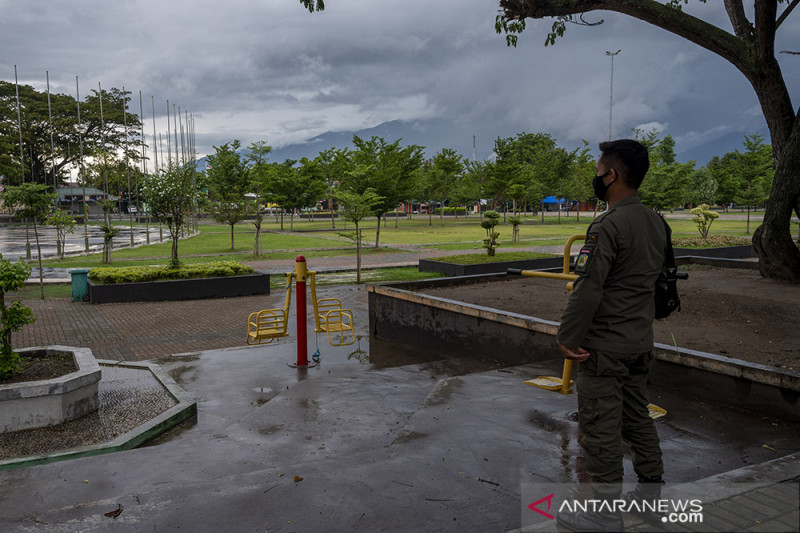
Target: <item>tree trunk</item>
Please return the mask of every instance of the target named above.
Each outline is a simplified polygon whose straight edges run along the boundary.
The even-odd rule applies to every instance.
[[[361,231],[356,223],[356,234],[357,256],[357,284],[361,284]]]
[[[171,266],[176,269],[179,265],[178,254],[178,246],[179,236],[177,230],[172,236],[171,259]]]
[[[45,299],[44,293],[43,272],[42,263],[41,250],[36,221],[36,217],[33,217],[33,224],[36,243],[37,251],[39,273],[39,277],[40,291],[41,300]]]
[[[257,258],[260,254],[261,250],[261,219],[260,214],[256,214],[256,219],[254,223],[255,227],[254,254]]]
[[[746,234],[750,235],[750,206],[748,206],[747,209],[746,229]]]
[[[230,234],[231,240],[231,251],[233,251],[235,250],[234,239],[234,227],[235,223],[231,223],[233,224],[230,224],[231,230],[231,236]]]
[[[375,249],[379,249],[380,226],[381,222],[381,214],[377,214],[377,225],[376,234],[375,245]]]
[[[759,270],[763,276],[789,281],[795,283],[800,283],[800,251],[792,240],[790,225],[792,212],[797,211],[800,198],[800,179],[798,175],[800,167],[800,114],[797,115],[792,133],[782,151],[780,162],[777,167],[770,196],[767,202],[763,224],[755,230],[753,237],[753,245],[759,257]]]
[[[329,198],[328,200],[332,226],[332,229],[335,229],[335,222],[334,213],[333,202],[333,198]]]

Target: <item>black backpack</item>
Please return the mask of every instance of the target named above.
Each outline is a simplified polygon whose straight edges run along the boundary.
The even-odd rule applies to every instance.
[[[688,273],[678,273],[671,240],[671,228],[663,217],[662,218],[666,231],[666,240],[664,266],[663,272],[656,282],[655,293],[655,319],[663,319],[669,317],[672,312],[676,310],[680,311],[681,304],[677,289],[677,279],[688,279]]]

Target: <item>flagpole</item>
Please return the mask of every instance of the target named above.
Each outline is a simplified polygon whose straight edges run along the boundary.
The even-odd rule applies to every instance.
[[[133,213],[131,209],[132,198],[131,189],[129,157],[128,151],[129,147],[129,138],[127,126],[127,98],[124,85],[122,88],[123,112],[123,123],[125,138],[123,145],[123,150],[125,155],[124,159],[126,169],[128,202],[127,203],[129,216],[130,238],[130,246],[134,247],[133,218]]]
[[[80,98],[78,75],[76,77],[76,100],[77,106],[78,130],[80,151],[79,168],[79,175],[82,184],[83,214],[84,235],[85,247],[85,252],[89,253],[88,221],[87,221],[89,213],[88,204],[86,197],[86,190],[85,177],[83,171],[83,145],[81,127]]]
[[[161,220],[159,217],[159,240],[162,241],[164,240],[163,231],[163,225]],[[158,144],[162,154],[162,162],[163,160],[163,153],[162,138],[160,132],[159,135],[159,139]],[[168,166],[165,172],[169,172],[169,168]]]
[[[169,101],[167,98],[166,102],[167,108],[167,118],[168,122],[167,137],[168,159],[168,168],[172,168],[172,155],[170,141],[170,116]]]
[[[154,170],[155,174],[158,174],[158,149],[156,129],[156,123],[154,101],[154,96],[151,95],[151,101],[153,121],[153,138],[154,160]]]
[[[143,101],[142,90],[139,91],[140,109],[140,117],[142,150],[141,161],[141,172],[143,178],[147,173],[146,154],[146,144],[144,130]],[[137,215],[141,217],[141,206],[140,189],[137,175],[136,185],[137,211]],[[146,243],[150,245],[149,232],[149,219],[145,217],[146,227]]]
[[[187,157],[185,149],[184,130],[181,110],[179,105],[178,108],[178,122],[180,130],[180,144],[181,148],[180,151],[183,164],[187,163]]]
[[[53,133],[51,102],[50,94],[49,75],[49,71],[46,71],[47,98],[48,104],[48,109],[50,133],[51,153],[51,167],[53,178],[54,191],[56,194],[56,202],[58,202],[57,184],[56,180],[55,165],[54,140]]]
[[[179,166],[181,164],[179,158],[178,134],[178,124],[177,117],[175,114],[175,110],[176,106],[173,102],[173,122],[175,141],[175,148],[176,166]]]
[[[21,124],[21,116],[18,84],[17,69],[17,65],[14,66],[15,74],[15,79],[16,97],[18,121],[18,125],[20,141],[20,161],[22,177],[22,184],[25,183],[24,155],[22,127]],[[31,247],[27,217],[23,218],[26,231],[26,259],[31,261]]]

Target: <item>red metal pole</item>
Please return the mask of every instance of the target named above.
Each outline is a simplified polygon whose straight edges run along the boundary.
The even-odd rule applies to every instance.
[[[307,348],[307,313],[306,290],[307,269],[306,260],[302,254],[296,257],[295,275],[296,283],[297,321],[297,333],[298,337],[297,346],[297,361],[295,366],[300,367],[304,367],[308,366]]]

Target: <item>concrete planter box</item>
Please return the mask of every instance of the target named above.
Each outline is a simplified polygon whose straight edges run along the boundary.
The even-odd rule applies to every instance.
[[[51,426],[79,418],[98,409],[98,385],[101,375],[100,367],[89,349],[54,345],[54,346],[28,348],[16,351],[22,356],[43,356],[48,354],[71,353],[79,370],[57,378],[40,381],[0,385],[0,429],[2,433],[34,428]]]
[[[548,258],[464,265],[423,259],[419,260],[419,272],[437,272],[450,276],[467,276],[497,273],[505,273],[508,268],[516,268],[528,270],[553,270],[562,271],[563,265],[563,257]],[[744,260],[739,264],[733,265],[729,262],[725,262],[724,267],[757,268],[757,263],[745,260],[757,256],[751,245],[700,249],[693,249],[673,248],[677,264],[693,263],[715,265],[714,259],[733,259]],[[680,261],[680,258],[692,258],[688,260]]]
[[[89,298],[92,304],[146,301],[175,301],[195,299],[220,298],[269,294],[269,274],[253,274],[251,275],[145,282],[109,284],[98,285],[89,280],[88,285]]]

